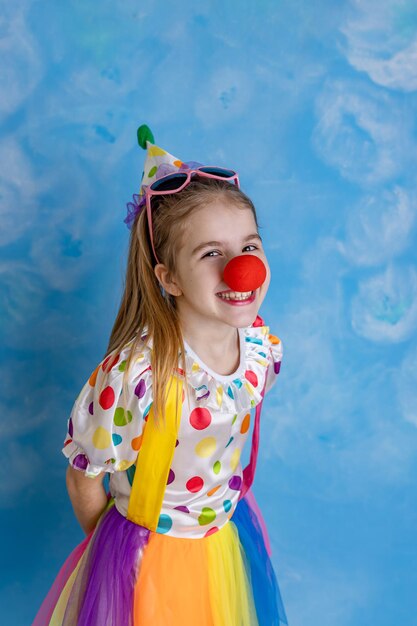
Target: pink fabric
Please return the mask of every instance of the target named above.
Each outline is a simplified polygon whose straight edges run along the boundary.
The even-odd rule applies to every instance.
[[[68,580],[78,563],[83,554],[87,548],[94,531],[93,529],[87,537],[71,552],[61,568],[53,584],[45,598],[31,626],[48,626],[53,612],[60,596]]]
[[[267,369],[264,386],[262,392],[262,400],[256,407],[255,418],[255,422],[252,437],[252,442],[250,460],[248,465],[243,470],[243,483],[239,499],[242,499],[246,494],[250,488],[253,482],[256,469],[259,445],[260,429],[260,419],[263,400],[265,393],[268,375],[268,371]]]

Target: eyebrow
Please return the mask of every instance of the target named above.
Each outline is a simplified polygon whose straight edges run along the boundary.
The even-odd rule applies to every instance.
[[[210,241],[208,242],[204,242],[198,245],[192,252],[192,256],[193,256],[203,249],[210,246],[222,246],[226,244],[224,242],[216,241]],[[262,239],[261,237],[258,233],[254,233],[249,235],[242,240],[242,244],[250,240],[257,239],[261,241],[262,243]]]

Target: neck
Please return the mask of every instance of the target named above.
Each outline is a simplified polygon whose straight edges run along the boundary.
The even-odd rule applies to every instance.
[[[239,342],[239,336],[238,329],[227,325],[212,324],[208,323],[204,325],[187,324],[185,320],[182,320],[181,325],[184,339],[196,355],[213,370],[222,375],[228,375],[236,371],[240,361]]]

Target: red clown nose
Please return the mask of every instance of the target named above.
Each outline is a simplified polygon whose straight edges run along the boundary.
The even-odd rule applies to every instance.
[[[267,272],[265,265],[259,257],[248,254],[233,257],[224,268],[223,278],[226,284],[232,289],[237,292],[246,292],[255,290],[263,284],[266,278]]]

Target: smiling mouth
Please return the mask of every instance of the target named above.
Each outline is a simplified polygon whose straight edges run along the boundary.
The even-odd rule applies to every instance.
[[[220,292],[215,295],[224,300],[235,301],[245,301],[251,299],[255,292],[255,291],[242,292],[228,291]]]

